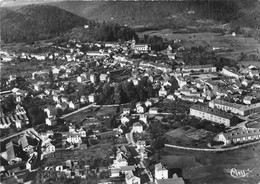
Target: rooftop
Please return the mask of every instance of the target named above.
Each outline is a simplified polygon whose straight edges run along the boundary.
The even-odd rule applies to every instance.
[[[211,109],[211,108],[199,105],[194,105],[189,109],[192,109],[204,112],[210,114],[224,118],[229,119],[233,118],[234,116],[228,113],[215,109]]]

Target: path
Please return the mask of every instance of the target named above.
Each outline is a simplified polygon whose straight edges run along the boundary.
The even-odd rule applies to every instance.
[[[252,142],[241,145],[235,146],[228,148],[212,149],[202,148],[198,148],[186,147],[173,145],[169,144],[165,144],[166,147],[168,147],[180,149],[186,150],[197,151],[215,152],[231,151],[234,150],[241,148],[246,147],[250,145],[252,145],[260,143],[260,139],[259,141]]]
[[[63,119],[67,117],[77,113],[84,110],[94,106],[97,104],[95,103],[91,103],[93,104],[88,105],[77,110],[70,113],[66,114],[59,118],[62,119]]]

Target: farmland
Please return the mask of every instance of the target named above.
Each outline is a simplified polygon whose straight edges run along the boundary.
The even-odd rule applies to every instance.
[[[176,33],[171,29],[163,29],[159,30],[155,30],[140,32],[139,31],[138,36],[142,38],[146,35],[151,36],[159,36],[163,38],[167,38],[169,40],[183,40],[183,46],[188,48],[194,46],[201,46],[206,47],[212,51],[213,47],[222,49],[224,51],[218,51],[217,55],[231,59],[237,60],[241,53],[254,54],[260,56],[259,50],[260,46],[260,42],[255,39],[256,38],[251,37],[247,37],[243,35],[239,35],[233,36],[229,34],[218,33],[212,32],[198,32],[190,33],[184,32],[180,33]]]

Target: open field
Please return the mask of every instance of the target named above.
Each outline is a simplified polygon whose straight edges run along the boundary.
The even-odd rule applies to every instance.
[[[190,179],[190,182],[195,184],[200,183],[223,183],[252,184],[257,184],[260,180],[260,144],[254,146],[250,146],[236,150],[218,153],[201,152],[197,151],[180,150],[172,148],[164,148],[162,159],[162,162],[165,163],[168,168],[182,168],[182,174],[185,179]],[[249,170],[249,173],[247,177],[235,178],[230,175],[230,171],[233,167],[238,170]]]
[[[197,129],[190,126],[185,126],[171,131],[166,133],[165,134],[168,142],[171,142],[169,143],[180,146],[197,147],[195,148],[201,147],[206,148],[208,143],[209,143],[216,134],[212,132],[202,129]]]
[[[257,67],[260,68],[260,61],[240,61],[242,62],[238,62],[245,66],[249,66],[252,65]]]
[[[210,48],[208,49],[212,49],[213,47],[217,47],[225,50],[230,49],[230,51],[223,51],[216,53],[224,57],[236,60],[242,52],[245,53],[255,54],[259,56],[260,58],[260,42],[255,39],[252,37],[246,37],[242,35],[230,36],[232,35],[224,35],[221,33],[208,32],[194,33],[174,33],[173,30],[169,29],[163,29],[161,30],[154,30],[142,32],[138,32],[138,36],[142,38],[146,35],[153,36],[159,36],[163,38],[166,38],[170,40],[173,39],[173,40],[178,39],[184,40],[184,42],[183,46],[188,48],[194,46],[206,46]]]
[[[83,121],[84,120],[88,117],[100,117],[102,118],[106,116],[112,116],[116,114],[117,108],[117,107],[93,107],[86,109],[77,113],[71,115],[63,119],[66,121],[70,122],[74,122],[78,123]]]

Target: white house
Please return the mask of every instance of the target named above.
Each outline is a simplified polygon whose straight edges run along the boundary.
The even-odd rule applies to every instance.
[[[130,108],[123,108],[123,113],[126,114],[130,114]]]
[[[160,97],[164,97],[167,96],[167,92],[164,87],[161,87],[160,91],[159,89],[159,95]]]
[[[130,122],[130,117],[125,116],[123,117],[122,117],[120,121],[121,121],[121,123],[125,125],[126,124],[129,122]]]
[[[149,114],[158,114],[158,109],[159,108],[153,107],[149,109]]]
[[[256,98],[252,96],[245,96],[243,99],[243,103],[247,104],[248,105],[252,104],[252,101]]]
[[[90,79],[91,83],[95,84],[96,82],[96,75],[94,74],[90,74]]]
[[[174,95],[171,94],[167,96],[167,99],[172,100],[174,101],[175,99]]]
[[[139,122],[137,122],[133,124],[133,129],[132,129],[134,133],[142,133],[143,131],[143,127],[141,123]]]
[[[148,122],[148,116],[145,114],[140,114],[139,119],[141,121],[145,123],[146,125]]]
[[[52,69],[52,73],[55,75],[58,75],[60,71],[60,69],[55,67],[55,68]]]
[[[145,111],[145,107],[144,106],[140,104],[141,105],[137,105],[136,108],[137,113],[144,113]]]
[[[141,184],[141,179],[138,177],[134,175],[132,171],[127,171],[125,174],[125,178],[126,184]]]
[[[96,101],[96,97],[95,93],[93,93],[89,95],[88,98],[90,103],[94,103]]]
[[[149,107],[153,105],[153,102],[152,101],[148,99],[149,100],[146,100],[144,104],[145,104],[146,107]]]
[[[50,143],[45,144],[46,147],[45,152],[47,154],[56,152],[55,151],[55,146],[49,142]]]
[[[160,163],[159,163],[155,165],[155,177],[157,180],[160,179],[168,179],[168,170]]]

